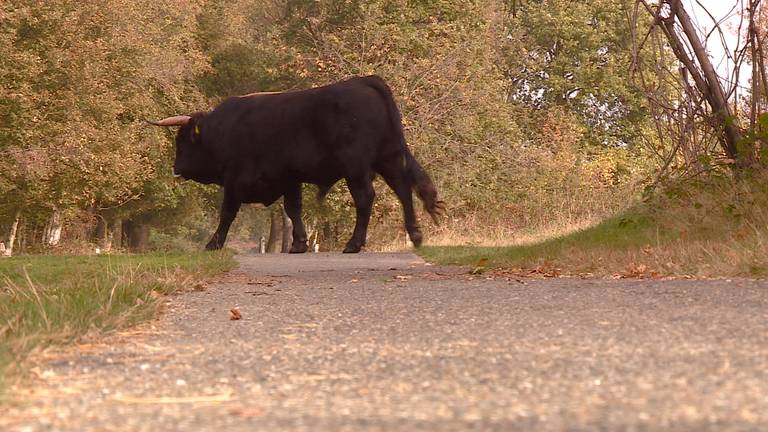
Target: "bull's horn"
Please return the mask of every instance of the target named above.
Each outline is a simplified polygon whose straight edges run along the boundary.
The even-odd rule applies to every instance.
[[[162,126],[166,127],[177,126],[181,126],[185,125],[190,121],[191,117],[186,115],[182,115],[178,116],[169,117],[158,121],[145,120],[149,123],[156,126]]]

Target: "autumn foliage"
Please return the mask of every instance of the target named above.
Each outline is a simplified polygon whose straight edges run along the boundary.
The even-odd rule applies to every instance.
[[[172,181],[170,173],[173,151],[171,134],[144,126],[143,120],[209,108],[226,96],[256,91],[305,88],[356,75],[378,73],[390,84],[401,108],[409,146],[432,176],[449,206],[450,216],[442,227],[425,227],[435,241],[508,241],[520,234],[598,219],[625,206],[654,168],[645,148],[638,144],[649,127],[644,100],[627,77],[631,51],[626,38],[626,5],[606,0],[525,2],[512,7],[502,0],[445,1],[239,0],[106,1],[99,7],[72,0],[8,0],[0,6],[0,232],[5,243],[12,231],[16,249],[29,252],[52,247],[76,250],[199,244],[210,232],[216,213],[217,189]],[[347,236],[351,226],[351,201],[342,187],[336,187],[322,205],[307,198],[307,226],[324,248]],[[404,245],[400,212],[395,198],[380,184],[369,246]],[[269,213],[256,209],[241,216],[234,233],[256,239],[269,233]]]

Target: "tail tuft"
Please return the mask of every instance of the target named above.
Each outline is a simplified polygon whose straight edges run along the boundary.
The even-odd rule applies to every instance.
[[[417,194],[422,201],[426,210],[429,214],[434,222],[439,225],[439,219],[446,214],[446,205],[444,201],[438,199],[438,194],[437,190],[429,176],[422,167],[408,151],[406,153],[406,169],[410,177],[411,182]]]
[[[393,95],[388,85],[379,76],[371,76],[366,77],[368,85],[378,91],[388,108],[393,130],[402,147],[402,150],[405,157],[406,170],[411,184],[419,197],[423,202],[426,210],[430,215],[435,223],[439,225],[439,218],[446,214],[446,207],[445,203],[437,198],[437,191],[429,176],[422,167],[415,159],[408,149],[405,141],[400,112],[395,103]]]

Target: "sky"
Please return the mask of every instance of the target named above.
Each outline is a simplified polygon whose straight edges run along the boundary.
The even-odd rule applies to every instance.
[[[704,32],[709,32],[714,26],[712,19],[705,13],[704,8],[715,18],[719,20],[725,20],[721,27],[724,32],[725,41],[728,46],[728,51],[732,54],[739,41],[736,32],[740,19],[739,13],[747,0],[683,0],[687,10],[694,20]],[[731,71],[733,64],[726,56],[719,35],[713,34],[709,40],[707,46],[715,66],[721,76],[727,76]],[[749,80],[749,71],[744,68],[739,81],[743,84]]]

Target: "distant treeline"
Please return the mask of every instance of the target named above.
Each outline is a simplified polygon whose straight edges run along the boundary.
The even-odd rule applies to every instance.
[[[603,215],[626,205],[627,199],[662,165],[654,151],[674,146],[655,133],[646,95],[633,79],[632,13],[635,2],[610,0],[509,2],[501,0],[358,0],[103,0],[98,6],[77,0],[5,0],[0,7],[0,239],[26,253],[55,245],[65,249],[126,247],[140,249],[171,239],[203,240],[210,230],[218,196],[217,188],[171,181],[172,133],[145,126],[143,120],[209,108],[224,97],[258,91],[305,88],[356,75],[379,74],[392,86],[402,111],[409,145],[431,175],[451,208],[448,223],[434,233],[452,237],[495,236]],[[352,210],[344,188],[335,188],[324,204],[308,203],[307,226],[327,243],[347,236]],[[371,244],[401,241],[391,235],[400,225],[400,210],[393,196],[382,188],[376,203]],[[243,216],[243,235],[267,235],[270,217],[262,210]]]

